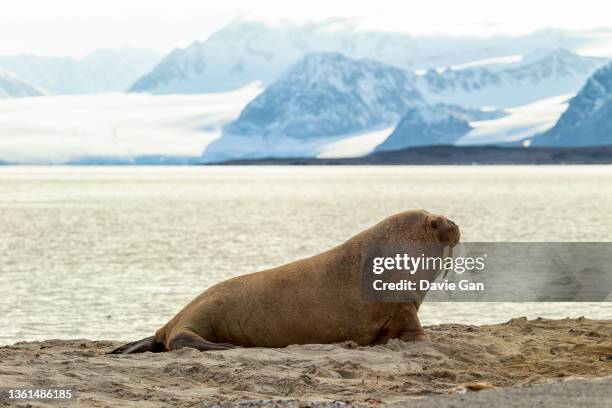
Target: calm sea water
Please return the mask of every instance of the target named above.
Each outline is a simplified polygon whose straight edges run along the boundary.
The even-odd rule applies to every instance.
[[[416,207],[447,215],[461,226],[463,241],[612,241],[612,166],[400,167],[0,167],[0,344],[29,340],[56,338],[135,339],[150,335],[202,290],[223,279],[285,263],[326,250],[395,212]],[[612,304],[437,304],[424,304],[421,315],[424,324],[455,322],[480,324],[498,322],[519,316],[612,318]]]

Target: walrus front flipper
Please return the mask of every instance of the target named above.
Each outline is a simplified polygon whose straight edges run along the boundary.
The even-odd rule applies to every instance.
[[[115,349],[107,354],[124,354],[141,353],[149,351],[153,352],[160,351],[156,349],[154,342],[154,335],[146,338],[136,341],[128,343]]]
[[[170,350],[178,350],[185,347],[189,347],[194,348],[200,351],[225,350],[233,348],[235,347],[231,344],[227,343],[216,343],[205,340],[196,334],[190,331],[183,331],[172,338],[169,344]]]

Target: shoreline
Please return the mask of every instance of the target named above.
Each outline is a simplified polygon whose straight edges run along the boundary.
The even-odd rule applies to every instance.
[[[612,164],[612,146],[554,147],[527,147],[507,145],[469,145],[465,146],[445,145],[434,145],[430,146],[419,146],[395,150],[375,152],[360,157],[332,158],[283,157],[273,158],[230,159],[223,161],[207,163],[201,165],[223,165],[227,166],[244,165],[286,165],[309,166],[334,165],[338,166],[355,165],[444,165],[448,166],[459,165],[583,165]]]
[[[325,158],[298,156],[222,159],[211,161],[204,161],[202,156],[177,156],[158,154],[127,157],[101,156],[87,156],[77,159],[53,163],[36,163],[0,161],[0,166],[73,166],[77,167],[102,166],[231,166],[352,166],[360,165],[375,166],[416,165],[458,166],[473,165],[492,166],[501,165],[612,165],[612,145],[555,147],[551,146],[524,147],[519,144],[508,144],[502,145],[484,144],[482,145],[437,145],[417,146],[394,150],[372,152],[364,156],[346,157],[329,157]]]
[[[287,404],[341,401],[370,405],[391,404],[406,400],[429,401],[438,398],[461,398],[475,394],[494,397],[502,390],[561,383],[567,379],[612,377],[612,320],[570,319],[559,320],[515,318],[505,323],[479,326],[454,324],[435,325],[424,328],[431,341],[408,344],[395,339],[384,345],[360,347],[353,343],[290,346],[282,349],[244,348],[218,352],[200,352],[191,348],[159,354],[148,353],[124,356],[103,354],[123,341],[57,340],[18,343],[0,348],[0,383],[5,387],[50,387],[75,386],[77,401],[88,406],[101,407],[119,403],[123,406],[213,406],[224,401],[243,402],[248,406],[271,406],[280,400]],[[496,389],[462,394],[467,384],[490,383]],[[42,406],[55,403],[35,401]]]

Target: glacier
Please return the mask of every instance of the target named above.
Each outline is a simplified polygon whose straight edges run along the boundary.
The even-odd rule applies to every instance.
[[[201,153],[210,142],[221,135],[222,126],[237,117],[246,104],[262,91],[260,83],[254,83],[239,90],[220,94],[152,96],[153,95],[114,94],[72,95],[0,99],[0,160],[20,164],[58,164],[74,162],[86,163],[90,159],[106,159],[129,160],[143,156],[165,156],[175,158],[188,158],[199,162]]]

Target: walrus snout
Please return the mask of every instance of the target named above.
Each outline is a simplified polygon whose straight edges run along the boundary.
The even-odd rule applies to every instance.
[[[460,239],[460,230],[458,225],[451,220],[447,218],[448,226],[448,233],[447,233],[449,240],[449,244],[452,248],[453,247],[458,244],[458,243]]]
[[[453,247],[459,243],[460,237],[460,231],[459,227],[456,223],[449,219],[443,216],[437,216],[430,221],[430,227],[434,230],[437,239],[442,245],[447,246]]]

